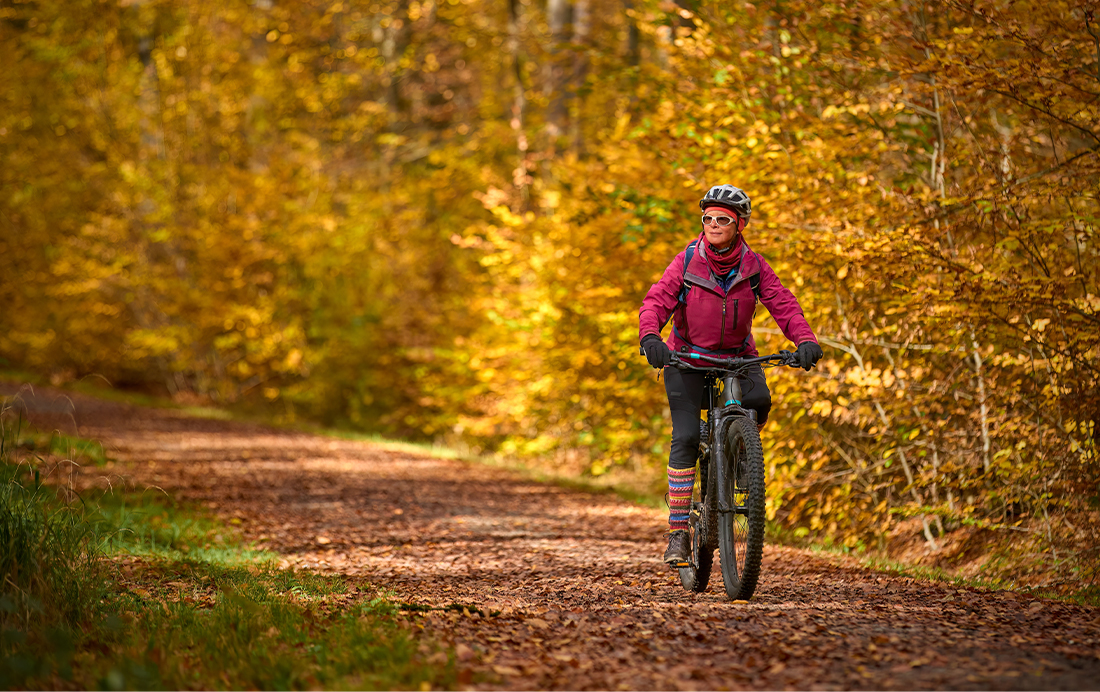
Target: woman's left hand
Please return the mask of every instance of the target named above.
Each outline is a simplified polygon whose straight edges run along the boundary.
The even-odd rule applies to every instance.
[[[807,371],[814,367],[819,360],[823,357],[823,352],[819,344],[812,341],[807,341],[798,345],[797,352],[800,367]]]

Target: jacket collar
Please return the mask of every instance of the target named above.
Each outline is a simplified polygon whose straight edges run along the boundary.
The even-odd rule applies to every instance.
[[[701,237],[696,246],[697,250],[686,270],[684,279],[686,283],[698,285],[714,292],[722,293],[717,279],[706,260],[707,245],[705,238]],[[741,260],[737,274],[730,285],[730,290],[738,284],[759,272],[759,264],[756,260],[756,254],[749,249],[746,241],[742,236],[741,249]]]

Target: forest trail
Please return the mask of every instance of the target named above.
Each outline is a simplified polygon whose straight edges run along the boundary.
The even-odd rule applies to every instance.
[[[284,565],[347,575],[352,582],[378,587],[397,600],[425,608],[404,613],[413,627],[455,648],[459,687],[519,689],[1095,689],[1100,680],[1100,610],[1003,591],[990,592],[901,578],[863,569],[840,558],[780,547],[766,547],[762,581],[750,604],[729,603],[716,573],[706,594],[688,595],[661,561],[665,513],[632,505],[609,495],[587,494],[529,481],[499,468],[399,451],[380,445],[277,430],[253,424],[193,418],[178,411],[141,408],[42,388],[21,394],[36,427],[101,440],[111,460],[107,466],[79,469],[80,486],[128,481],[137,487],[158,486],[179,500],[198,502],[239,527],[246,537],[281,555]],[[14,395],[16,387],[0,383],[0,394]]]

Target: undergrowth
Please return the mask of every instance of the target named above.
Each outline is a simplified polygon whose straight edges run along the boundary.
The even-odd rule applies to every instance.
[[[842,555],[855,560],[865,568],[897,576],[938,582],[953,585],[959,588],[990,590],[1011,590],[1025,595],[1066,601],[1100,608],[1100,583],[1086,582],[1078,577],[1079,567],[1065,562],[1055,568],[1049,567],[1050,556],[1040,556],[1044,564],[1036,567],[1036,572],[1062,574],[1068,577],[1065,583],[1057,586],[1030,584],[1013,576],[1020,572],[1021,556],[1004,545],[986,549],[986,560],[983,568],[966,572],[939,564],[928,565],[908,562],[891,557],[884,547],[870,547],[861,544],[854,547],[812,537],[808,532],[792,530],[775,521],[767,523],[766,538],[767,543],[784,545],[828,555]]]
[[[0,688],[58,689],[65,688],[144,689],[224,688],[291,689],[335,688],[412,689],[445,688],[454,686],[453,654],[415,638],[399,616],[398,604],[379,596],[367,585],[355,585],[342,578],[277,568],[270,554],[245,546],[234,530],[194,508],[178,505],[161,493],[85,492],[81,494],[43,479],[42,469],[52,447],[27,444],[18,424],[0,416]]]

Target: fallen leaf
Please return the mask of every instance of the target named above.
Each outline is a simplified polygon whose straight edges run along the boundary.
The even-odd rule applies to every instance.
[[[465,644],[460,643],[455,646],[455,652],[456,660],[463,662],[469,661],[475,657],[475,653],[473,649]]]

